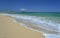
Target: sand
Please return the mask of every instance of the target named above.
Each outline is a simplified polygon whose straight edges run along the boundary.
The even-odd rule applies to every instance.
[[[44,38],[43,34],[39,32],[33,31],[25,28],[21,26],[17,23],[13,22],[13,21],[11,17],[3,16],[0,15],[0,38]]]
[[[59,33],[57,28],[56,30],[58,31],[53,31],[56,29],[52,30],[47,29],[41,27],[44,25],[37,26],[39,25],[34,23],[33,23],[23,19],[13,18],[16,22],[20,23],[24,23],[26,27],[32,28],[29,30],[33,29],[34,31],[47,33],[50,34],[54,34],[58,35]],[[53,27],[52,26],[48,26],[51,27],[53,29]],[[45,24],[45,26],[46,26],[46,25]]]

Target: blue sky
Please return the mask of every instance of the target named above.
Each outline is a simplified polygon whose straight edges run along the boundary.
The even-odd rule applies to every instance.
[[[0,0],[0,10],[15,10],[26,9],[26,11],[32,11],[45,12],[60,12],[60,0]]]

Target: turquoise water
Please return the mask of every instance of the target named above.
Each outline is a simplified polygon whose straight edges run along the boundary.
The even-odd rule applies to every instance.
[[[11,11],[10,13],[7,13],[8,15],[7,16],[11,16],[14,17],[15,19],[19,19],[18,22],[20,19],[28,20],[29,22],[32,22],[32,23],[39,24],[39,25],[36,25],[40,27],[40,26],[45,28],[48,28],[49,29],[49,28],[57,31],[57,32],[60,32],[58,29],[60,29],[60,13],[56,13],[56,12],[48,12],[46,13],[46,12],[39,12],[39,13],[35,12],[32,13],[32,12],[22,12],[22,13],[21,12],[14,12],[13,14]],[[45,34],[46,38],[58,38],[59,36],[58,35],[56,36],[56,35],[52,35],[52,34]],[[38,17],[44,17],[39,19]],[[35,16],[35,17],[30,17],[30,16]],[[37,30],[39,31],[38,29],[36,29]],[[42,24],[42,26],[40,24]],[[54,28],[52,28],[53,26]],[[33,29],[35,29],[34,27]],[[9,15],[9,14],[11,14]],[[46,23],[46,25],[45,24]],[[24,22],[23,22],[24,23]],[[26,26],[26,25],[25,25]],[[46,26],[47,25],[47,26]],[[29,27],[28,27],[29,28]],[[51,27],[51,28],[50,27]]]
[[[32,20],[32,22],[34,22],[34,23],[36,24],[36,23],[39,23],[40,24],[40,22],[44,22],[45,20],[47,21],[45,22],[47,25],[49,23],[51,24],[51,26],[54,26],[55,27],[56,26],[56,29],[58,29],[58,26],[59,26],[60,29],[60,25],[57,25],[57,24],[60,24],[60,13],[59,12],[8,12],[7,14],[13,14],[12,16],[14,16],[16,18],[17,17],[17,18],[27,19],[28,20],[28,18],[32,18],[32,17],[29,17],[29,16],[44,17],[44,20],[41,21],[41,20],[38,20],[38,18],[37,19],[36,23],[35,23],[35,21],[33,21],[34,19],[36,19],[36,18],[30,20],[30,21]],[[46,36],[46,38],[57,38],[57,37],[60,37],[57,35],[57,36],[56,35],[49,35],[49,34],[44,35]],[[15,16],[14,14],[18,15],[18,16]],[[59,30],[56,30],[60,32]],[[50,23],[49,21],[51,21]],[[46,25],[43,23],[44,25]],[[19,15],[21,15],[19,16]],[[21,17],[21,16],[23,16]],[[44,26],[44,27],[46,27]],[[52,29],[52,27],[51,28]],[[26,16],[25,15],[26,15]],[[28,16],[28,17],[27,17]],[[23,18],[22,18],[23,17]],[[27,18],[26,17],[27,17]],[[42,19],[42,18],[41,18]],[[43,25],[42,25],[43,26]],[[50,26],[49,26],[50,27]]]
[[[21,14],[34,16],[38,16],[49,17],[60,17],[60,12],[6,12],[9,14]]]
[[[4,13],[12,14],[23,15],[33,16],[40,17],[44,17],[48,20],[53,20],[51,21],[59,22],[60,24],[60,12],[6,12]]]

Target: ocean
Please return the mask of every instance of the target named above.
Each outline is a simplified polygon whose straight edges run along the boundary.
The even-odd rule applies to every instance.
[[[47,16],[52,17],[60,17],[60,12],[7,12],[5,13],[12,14],[22,14],[34,16],[43,16],[46,17],[44,16],[49,17]]]
[[[42,30],[40,30],[40,28],[37,28],[37,29],[33,27],[30,26],[29,27],[27,25],[30,25],[26,23],[31,23],[31,24],[35,24],[36,25],[36,27],[38,26],[38,27],[44,28],[44,29],[50,30],[50,31],[56,31],[56,34],[58,32],[60,33],[60,12],[6,12],[6,13],[4,13],[4,15],[10,16],[14,18],[14,20],[17,20],[17,22],[19,23],[19,22],[21,23],[20,21],[22,21],[22,23],[26,24],[24,26],[27,26],[28,28],[31,28],[35,30],[35,29],[39,31],[42,31]],[[49,30],[48,33],[46,31],[44,31],[46,38],[60,38],[60,37],[59,37],[60,35],[58,36],[58,35],[57,36],[56,35],[49,34]],[[23,22],[22,20],[24,20]],[[27,22],[24,22],[27,21]],[[23,19],[21,20],[21,19]],[[46,32],[46,33],[45,33]],[[46,33],[47,33],[47,34]],[[56,36],[56,37],[55,36]]]
[[[23,15],[32,16],[41,17],[45,17],[47,19],[60,23],[60,12],[5,12],[3,13],[12,14]]]

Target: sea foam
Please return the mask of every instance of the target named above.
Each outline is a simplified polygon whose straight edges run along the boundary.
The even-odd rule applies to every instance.
[[[8,14],[4,14],[4,15],[13,17],[14,18],[26,20],[30,21],[29,22],[37,24],[37,26],[41,27],[42,26],[42,27],[50,29],[54,29],[52,28],[56,29],[54,30],[60,33],[60,23],[57,23],[50,20],[45,19],[45,17],[41,18],[40,16],[39,18],[35,16],[30,16],[24,15],[20,15]],[[60,35],[56,35],[44,33],[42,34],[46,37],[44,38],[60,38]],[[23,24],[26,28],[26,25],[22,23],[22,26]],[[16,22],[16,21],[15,20],[15,22]],[[46,25],[47,25],[47,26],[46,27]],[[53,27],[50,27],[51,26]],[[27,28],[28,28],[28,27],[27,26]],[[31,29],[31,28],[30,27],[30,29]],[[32,30],[33,30],[33,29],[32,28]],[[36,31],[36,30],[35,29],[35,31]],[[42,24],[42,25],[41,25],[41,24]]]
[[[59,26],[58,28],[59,25],[60,27],[60,24],[52,21],[50,20],[48,20],[44,17],[40,17],[32,16],[22,15],[10,14],[4,14],[4,15],[13,17],[14,18],[26,20],[32,23],[38,24],[36,25],[40,27],[41,27],[52,30],[57,31],[58,31]]]

